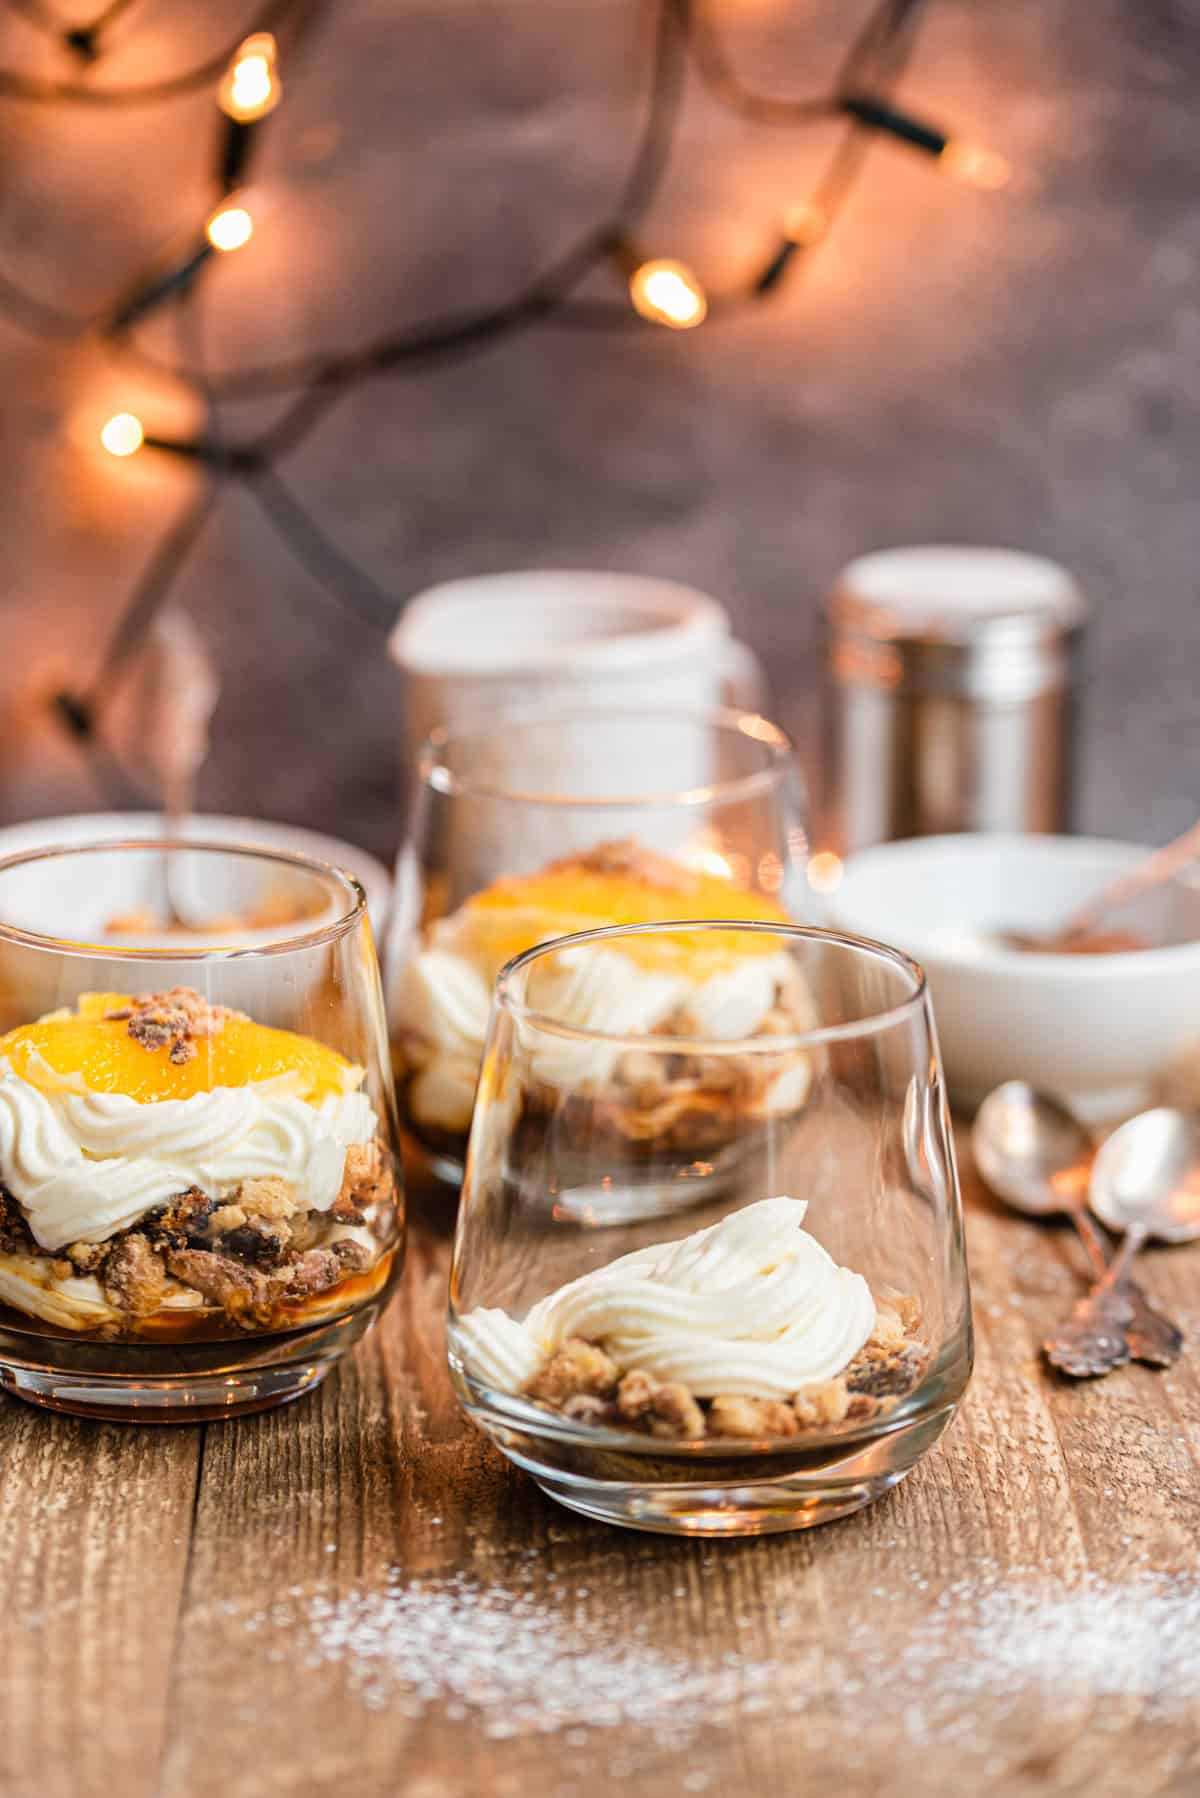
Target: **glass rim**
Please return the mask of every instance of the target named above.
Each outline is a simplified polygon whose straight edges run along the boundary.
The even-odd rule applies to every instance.
[[[367,895],[360,881],[349,871],[301,852],[213,840],[201,841],[178,837],[98,839],[65,844],[51,844],[0,857],[0,881],[8,871],[28,864],[110,852],[148,852],[165,855],[175,851],[232,856],[297,869],[340,886],[350,903],[340,916],[311,930],[271,936],[259,941],[190,947],[184,944],[97,943],[36,932],[0,921],[0,941],[61,955],[122,961],[219,962],[286,953],[321,946],[346,934],[366,916]]]
[[[420,783],[445,797],[478,797],[523,806],[590,811],[643,810],[667,807],[694,807],[749,798],[778,784],[793,754],[793,743],[780,727],[760,713],[729,707],[671,707],[655,710],[629,705],[584,705],[576,707],[528,707],[490,714],[484,723],[467,726],[440,725],[430,732],[419,752],[417,768]],[[589,718],[604,722],[705,724],[759,745],[769,754],[765,767],[693,788],[622,795],[585,796],[510,788],[490,779],[459,775],[445,763],[445,751],[454,743],[468,742],[501,725],[576,724]]]
[[[828,929],[785,922],[686,919],[604,927],[557,938],[533,946],[505,963],[496,977],[493,1007],[550,1034],[573,1041],[618,1044],[627,1049],[660,1049],[665,1053],[708,1055],[755,1053],[784,1053],[874,1035],[925,1008],[928,978],[922,965],[903,951],[877,940]],[[899,971],[912,982],[912,990],[901,999],[866,1016],[838,1024],[818,1025],[786,1035],[714,1039],[651,1032],[635,1035],[572,1026],[530,1006],[513,991],[514,978],[535,961],[566,949],[632,937],[682,931],[718,931],[780,936],[792,941],[818,942],[855,952]]]

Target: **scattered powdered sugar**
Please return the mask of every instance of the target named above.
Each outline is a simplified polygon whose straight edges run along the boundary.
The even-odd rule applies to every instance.
[[[587,1728],[654,1728],[662,1739],[681,1744],[717,1709],[731,1711],[767,1686],[776,1669],[736,1657],[730,1666],[701,1666],[684,1653],[663,1651],[646,1644],[643,1630],[600,1632],[583,1612],[589,1593],[580,1587],[572,1605],[555,1606],[505,1585],[484,1585],[462,1574],[446,1578],[405,1582],[395,1577],[383,1591],[354,1593],[335,1599],[312,1596],[301,1607],[303,1665],[309,1668],[343,1667],[351,1688],[369,1709],[393,1705],[415,1718],[433,1703],[462,1718],[483,1716],[484,1733],[493,1739]]]
[[[1187,1721],[1200,1685],[1200,1575],[1167,1575],[1136,1565],[1112,1579],[1089,1573],[1067,1580],[978,1561],[951,1583],[912,1573],[848,1592],[836,1616],[825,1601],[815,1612],[802,1573],[792,1574],[760,1616],[738,1616],[715,1628],[690,1611],[669,1647],[655,1643],[672,1602],[664,1598],[638,1622],[608,1621],[602,1592],[549,1576],[535,1595],[518,1575],[493,1584],[468,1574],[410,1579],[395,1573],[381,1588],[328,1596],[295,1590],[269,1610],[241,1620],[248,1632],[286,1630],[288,1662],[340,1675],[361,1704],[418,1719],[433,1707],[494,1739],[564,1732],[567,1747],[582,1747],[591,1729],[652,1733],[657,1748],[678,1749],[704,1729],[730,1727],[769,1714],[776,1727],[803,1719],[809,1744],[832,1728],[862,1744],[880,1732],[913,1748],[936,1744],[984,1757],[1007,1719],[1032,1728],[1097,1700],[1135,1700],[1148,1720]],[[1111,1727],[1121,1727],[1119,1706],[1108,1706]],[[757,1653],[738,1652],[737,1642],[760,1644]],[[1105,1728],[1103,1705],[1092,1722]]]

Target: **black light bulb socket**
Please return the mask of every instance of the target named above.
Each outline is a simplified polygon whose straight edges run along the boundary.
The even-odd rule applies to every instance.
[[[781,281],[800,246],[794,239],[785,238],[753,284],[753,291],[756,296],[764,296],[770,293]]]
[[[91,737],[94,731],[94,711],[91,703],[82,697],[63,689],[52,696],[52,705],[60,720],[75,738],[83,740]]]
[[[865,126],[881,131],[929,155],[940,156],[945,150],[949,140],[946,133],[869,95],[842,95],[838,103],[843,112]]]
[[[172,263],[159,273],[142,282],[117,308],[109,323],[109,331],[116,336],[125,333],[140,319],[168,299],[186,288],[216,250],[206,238],[195,245],[178,261]]]
[[[222,114],[222,128],[219,139],[216,176],[221,191],[227,195],[243,183],[254,143],[256,123],[229,118]]]
[[[91,64],[100,56],[100,47],[94,27],[80,26],[68,30],[63,33],[63,41],[66,47],[85,64]]]

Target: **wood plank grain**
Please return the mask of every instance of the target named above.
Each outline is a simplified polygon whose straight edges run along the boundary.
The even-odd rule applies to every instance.
[[[151,1798],[163,1737],[170,1660],[189,1547],[201,1434],[199,1428],[159,1429],[81,1422],[0,1398],[0,1668],[0,1789],[14,1798]]]
[[[791,1798],[832,1789],[851,1798],[988,1794],[1176,1794],[1193,1788],[1200,1767],[1191,1719],[1200,1664],[1200,1571],[1195,1540],[1200,1397],[1192,1361],[1166,1377],[1131,1368],[1098,1387],[1067,1387],[1048,1376],[1037,1349],[1050,1320],[1074,1297],[1080,1270],[1070,1237],[1001,1215],[970,1181],[969,1231],[981,1352],[968,1403],[948,1437],[896,1493],[867,1513],[807,1536],[718,1545],[612,1532],[555,1508],[464,1425],[442,1367],[441,1318],[448,1255],[444,1217],[418,1216],[404,1289],[384,1324],[337,1379],[300,1407],[210,1431],[172,1699],[162,1798],[317,1798],[345,1781],[363,1798],[475,1798],[476,1794],[726,1793],[741,1785]],[[1147,1273],[1173,1301],[1187,1294],[1186,1253]]]
[[[0,1406],[0,1577],[4,1589],[0,1772],[5,1793],[153,1798],[320,1798],[344,1784],[360,1798],[723,1793],[742,1787],[785,1798],[835,1791],[850,1798],[1070,1795],[1179,1798],[1200,1786],[1194,1695],[1200,1680],[1200,1344],[1167,1376],[1131,1367],[1099,1385],[1071,1386],[1047,1374],[1038,1344],[1084,1274],[1072,1236],[1002,1214],[967,1176],[979,1359],[968,1401],[950,1434],[899,1490],[867,1513],[806,1536],[723,1544],[671,1541],[592,1526],[547,1502],[462,1420],[444,1372],[441,1322],[448,1260],[448,1210],[418,1202],[406,1281],[383,1325],[324,1389],[285,1411],[208,1428],[174,1431],[77,1424],[8,1402]],[[1151,1255],[1146,1281],[1196,1335],[1198,1250]]]

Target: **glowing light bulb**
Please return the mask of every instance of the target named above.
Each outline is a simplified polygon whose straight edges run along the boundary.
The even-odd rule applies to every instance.
[[[282,96],[282,85],[276,72],[277,44],[271,33],[257,33],[246,39],[235,53],[218,92],[218,103],[229,116],[239,123],[250,123],[267,115],[279,102]]]
[[[218,210],[209,219],[206,229],[208,239],[214,248],[221,252],[231,252],[245,245],[251,238],[254,228],[252,217],[244,207],[228,206]]]
[[[635,309],[645,318],[674,329],[693,328],[703,322],[708,310],[707,301],[703,288],[692,270],[684,263],[668,259],[657,259],[641,263],[630,276],[630,296]]]
[[[1012,166],[1002,154],[988,148],[950,138],[938,158],[940,165],[952,178],[981,189],[998,190],[1008,186],[1013,176]]]
[[[802,246],[814,244],[824,236],[828,228],[828,218],[821,208],[810,202],[805,201],[790,208],[785,217],[784,225],[785,235],[791,243]]]
[[[120,413],[110,418],[103,427],[100,434],[101,443],[106,451],[115,457],[127,457],[136,453],[144,442],[144,431],[141,421],[132,413]]]
[[[841,882],[844,872],[842,859],[832,851],[820,851],[811,856],[807,864],[807,875],[809,884],[814,891],[820,893],[828,893],[834,891]]]

